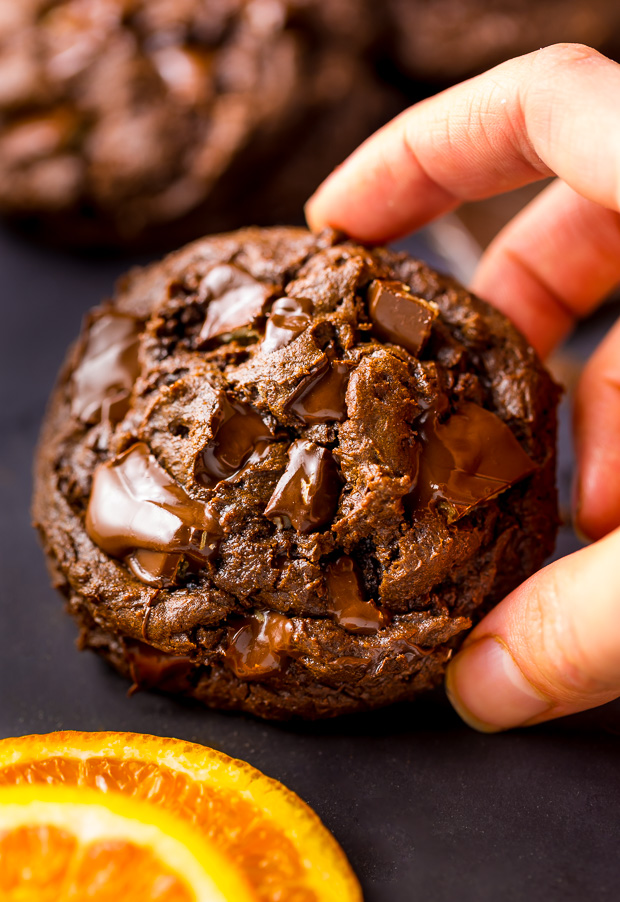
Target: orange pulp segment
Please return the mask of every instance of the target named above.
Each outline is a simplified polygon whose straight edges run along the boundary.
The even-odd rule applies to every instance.
[[[232,861],[262,902],[362,902],[361,889],[342,850],[311,809],[293,793],[244,762],[229,757],[220,752],[192,743],[138,734],[62,732],[0,741],[0,786],[27,783],[88,787],[105,792],[114,791],[152,802],[191,823]]]
[[[108,794],[76,787],[26,785],[0,789],[0,898],[5,902],[108,902],[221,902],[254,902],[255,896],[222,854],[207,843],[199,831],[154,805],[113,793]]]

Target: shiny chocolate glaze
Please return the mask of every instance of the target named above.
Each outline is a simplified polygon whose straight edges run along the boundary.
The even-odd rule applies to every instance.
[[[292,646],[293,625],[290,619],[283,615],[272,612],[257,612],[245,618],[234,634],[224,653],[224,661],[239,678],[246,679],[260,678],[283,669]]]
[[[332,521],[337,507],[341,483],[336,464],[329,450],[310,441],[299,439],[292,443],[288,451],[289,462],[272,495],[264,512],[267,517],[285,527],[293,526],[297,531],[303,534],[311,532]]]
[[[284,347],[305,330],[310,323],[313,309],[313,302],[307,298],[283,297],[274,301],[269,318],[266,324],[264,338],[261,344],[261,351],[270,352]]]
[[[273,292],[273,287],[258,281],[245,271],[236,266],[225,264],[221,264],[210,270],[200,283],[199,298],[208,301],[207,314],[198,339],[199,345],[203,345],[211,339],[229,334],[245,326],[249,326],[261,315],[265,302]]]
[[[200,567],[216,553],[221,533],[216,518],[205,504],[191,498],[158,463],[144,443],[137,443],[115,460],[102,464],[96,469],[86,517],[86,529],[91,539],[107,554],[125,560],[138,578],[149,585],[164,586],[174,583],[180,561],[186,556]]]
[[[287,406],[304,424],[310,425],[333,422],[343,422],[347,416],[345,397],[349,377],[352,367],[351,362],[332,360],[326,357],[315,373],[306,377]]]
[[[435,413],[429,412],[423,419],[420,432],[423,446],[417,483],[414,493],[414,508],[438,504],[446,514],[448,522],[455,522],[478,505],[491,499],[534,472],[538,467],[525,452],[508,426],[493,413],[471,402],[463,402],[445,423],[439,423]]]
[[[400,345],[415,356],[419,354],[430,335],[433,323],[439,312],[425,300],[414,295],[406,284],[395,281],[374,280],[370,285],[368,291],[369,314],[374,326],[373,330],[379,337]]]
[[[219,397],[218,408],[213,425],[213,438],[198,455],[195,462],[194,473],[196,480],[203,485],[210,487],[240,471],[254,454],[260,455],[274,439],[274,435],[256,411],[242,402],[230,399],[223,391]]]
[[[71,381],[72,400],[71,407],[73,415],[85,422],[95,422],[106,416],[113,423],[120,421],[128,410],[130,393],[139,372],[138,358],[140,322],[133,317],[116,312],[107,312],[96,316],[92,323],[80,361],[73,373]]]
[[[337,623],[349,632],[366,635],[375,634],[385,623],[384,613],[374,603],[363,598],[360,577],[353,560],[348,555],[344,555],[328,565],[326,575],[329,603],[328,609],[334,616]]]

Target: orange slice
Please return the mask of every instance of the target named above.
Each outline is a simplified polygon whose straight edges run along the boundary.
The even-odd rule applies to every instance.
[[[47,784],[93,788],[103,792],[113,791],[151,802],[189,822],[230,859],[262,902],[362,902],[361,889],[340,847],[315,814],[297,795],[245,763],[200,745],[139,734],[60,732],[46,735],[0,740],[0,785]]]
[[[31,785],[0,789],[0,898],[5,902],[106,902],[240,902],[253,902],[256,898],[232,864],[193,827],[156,806],[118,794],[108,794],[86,789]]]

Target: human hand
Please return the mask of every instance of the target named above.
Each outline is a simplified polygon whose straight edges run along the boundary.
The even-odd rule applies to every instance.
[[[507,63],[410,108],[372,137],[326,180],[307,204],[307,219],[314,230],[329,224],[367,242],[384,242],[402,235],[467,201],[485,198],[552,175],[559,177],[503,229],[485,253],[470,287],[508,315],[544,357],[569,332],[576,319],[589,313],[620,280],[620,66],[582,45],[555,45]],[[616,569],[620,546],[620,322],[588,361],[577,390],[574,419],[577,466],[574,521],[581,532],[599,541],[539,571],[507,597],[477,625],[447,669],[446,688],[456,710],[470,725],[488,732],[536,723],[602,704],[620,696],[620,581]]]

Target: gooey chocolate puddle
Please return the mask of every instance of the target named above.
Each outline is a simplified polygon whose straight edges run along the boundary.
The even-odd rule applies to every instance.
[[[218,401],[218,409],[215,415],[213,425],[213,438],[197,456],[194,467],[194,475],[197,481],[208,488],[240,471],[254,453],[259,455],[265,451],[269,443],[274,441],[274,436],[259,414],[246,404],[229,398],[222,392]]]
[[[71,381],[72,398],[71,403],[72,414],[85,422],[94,422],[106,416],[113,423],[120,421],[128,410],[130,393],[139,372],[138,350],[141,325],[134,317],[116,312],[108,312],[97,316],[91,323],[80,361],[73,373]]]
[[[108,555],[124,560],[141,581],[159,587],[171,585],[175,582],[179,565],[185,557],[202,567],[218,550],[221,532],[216,518],[205,504],[191,498],[158,463],[144,443],[136,443],[118,458],[100,465],[95,471],[86,517],[86,530],[91,539]]]
[[[368,291],[368,301],[369,315],[374,326],[373,331],[380,337],[403,347],[413,355],[418,356],[431,333],[433,323],[439,312],[425,300],[412,294],[408,285],[397,281],[374,280],[370,285]]]
[[[199,299],[209,301],[206,318],[198,338],[198,345],[202,346],[212,339],[224,336],[244,327],[249,326],[261,315],[266,302],[273,293],[275,287],[257,281],[248,273],[235,265],[221,264],[210,270],[201,281],[198,292]]]
[[[336,464],[330,451],[310,441],[298,439],[288,449],[289,462],[284,473],[278,482],[264,512],[265,516],[286,528],[293,526],[301,534],[309,533],[332,521],[338,502],[341,486],[341,481]]]
[[[449,523],[455,522],[480,504],[498,495],[535,471],[538,465],[527,455],[508,426],[493,413],[471,402],[464,402],[446,422],[439,423],[435,412],[430,412],[422,418],[420,429],[422,448],[417,484],[412,495],[414,509],[437,504],[444,510]]]
[[[337,623],[349,632],[365,635],[372,635],[385,625],[385,615],[373,602],[364,599],[361,587],[361,581],[354,562],[349,556],[344,555],[327,566],[326,579],[329,603],[328,609],[334,616]]]
[[[283,615],[273,612],[257,612],[245,618],[233,636],[223,655],[224,661],[240,679],[255,679],[272,674],[283,669],[286,663],[292,647],[293,625],[290,619]]]

